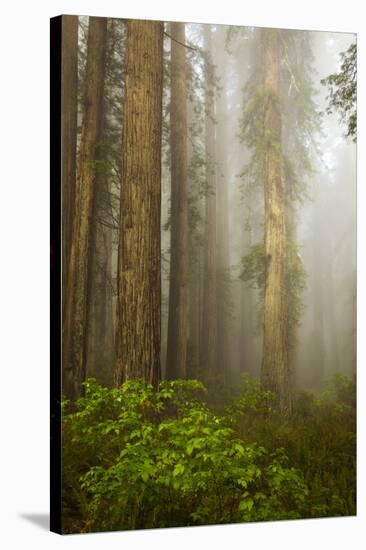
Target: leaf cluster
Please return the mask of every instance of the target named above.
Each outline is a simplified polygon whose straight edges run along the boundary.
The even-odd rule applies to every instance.
[[[281,449],[270,452],[254,442],[246,445],[233,428],[233,414],[218,415],[205,404],[203,386],[197,381],[162,382],[158,391],[141,381],[129,381],[117,389],[107,389],[90,380],[85,384],[86,396],[78,401],[76,411],[67,413],[67,403],[63,420],[64,472],[64,500],[65,528],[66,532],[160,527],[219,523],[301,517],[307,492],[301,473],[289,465],[286,455]]]
[[[340,54],[341,62],[340,71],[329,76],[321,80],[321,83],[328,88],[328,92],[327,99],[329,104],[326,110],[327,114],[332,114],[335,110],[339,113],[341,121],[346,125],[346,135],[356,142],[357,134],[357,113],[356,109],[357,91],[357,46],[354,42],[346,51]]]

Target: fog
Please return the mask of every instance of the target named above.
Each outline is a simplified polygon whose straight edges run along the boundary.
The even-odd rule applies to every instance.
[[[171,24],[164,23],[164,71],[162,117],[161,240],[161,368],[163,377],[167,375],[168,329],[173,216],[171,208],[172,166],[171,76],[173,71],[172,44],[179,44],[185,53],[186,73],[184,114],[187,120],[187,130],[181,141],[187,140],[186,155],[188,210],[188,323],[186,376],[205,379],[207,346],[205,331],[210,324],[216,365],[213,370],[221,381],[236,382],[241,372],[260,377],[263,359],[265,271],[263,251],[266,220],[263,163],[263,70],[261,29],[250,27],[228,27],[220,25],[185,24],[185,45],[171,37]],[[292,384],[301,388],[318,389],[337,371],[353,377],[356,367],[356,145],[346,134],[346,125],[341,122],[338,112],[326,113],[329,106],[328,88],[320,81],[341,69],[341,56],[355,41],[354,34],[282,30],[280,34],[279,70],[282,165],[287,250],[287,348]],[[111,233],[110,265],[101,285],[112,288],[108,303],[113,319],[109,321],[108,360],[113,365],[113,343],[116,324],[120,191],[123,177],[120,158],[124,85],[125,20],[110,19],[105,100],[109,198],[98,219]],[[79,17],[79,86],[81,90],[85,71],[88,18]],[[99,344],[93,320],[90,327],[88,373],[99,377],[99,368],[94,361]],[[82,104],[79,100],[79,127],[82,120]],[[206,306],[213,298],[213,309]]]
[[[298,311],[289,322],[293,341],[289,352],[293,381],[297,386],[318,389],[323,381],[339,371],[351,376],[355,373],[356,287],[356,145],[345,137],[345,128],[336,113],[327,114],[327,89],[319,81],[340,69],[340,53],[346,50],[355,39],[354,35],[328,32],[283,31],[285,44],[288,33],[296,51],[286,51],[280,63],[283,69],[296,59],[297,69],[289,69],[290,76],[282,76],[281,86],[285,87],[282,122],[283,145],[295,174],[296,184],[287,205],[287,233],[296,247],[296,257],[301,267],[301,278],[298,282]],[[258,29],[211,26],[212,43],[209,53],[214,83],[215,107],[213,130],[216,143],[215,158],[212,164],[216,175],[216,248],[218,269],[225,273],[225,282],[221,287],[222,315],[228,342],[223,342],[223,335],[219,328],[217,336],[219,348],[226,345],[226,363],[232,379],[239,373],[260,374],[262,358],[263,316],[263,290],[253,276],[243,274],[245,262],[255,246],[263,242],[264,220],[263,185],[260,172],[253,164],[250,129],[243,121],[248,105],[253,99],[250,92],[260,73]],[[188,50],[193,84],[191,101],[188,105],[189,131],[189,170],[191,251],[190,288],[194,296],[190,301],[189,360],[192,372],[199,356],[200,332],[205,321],[202,311],[202,295],[205,284],[205,235],[204,208],[210,192],[206,187],[203,167],[197,160],[203,153],[204,145],[198,129],[203,115],[202,65],[195,58],[194,47],[205,48],[202,25],[187,24],[186,39],[192,50]],[[168,161],[163,169],[162,230],[163,277],[162,361],[164,370],[167,336],[169,273],[170,170]],[[166,37],[166,54],[169,58],[170,40]],[[163,149],[169,158],[168,144],[163,142]],[[167,107],[166,120],[168,125],[170,112]],[[164,102],[170,102],[168,93]],[[301,62],[305,71],[301,75]]]
[[[352,515],[356,514],[356,36],[348,34],[66,15],[53,19],[51,48],[53,149],[52,202],[57,208],[61,196],[61,286],[56,257],[60,248],[57,209],[52,238],[53,337],[52,376],[52,480],[63,480],[54,501],[53,526],[65,533],[170,527]],[[59,293],[61,289],[62,381],[58,373]]]

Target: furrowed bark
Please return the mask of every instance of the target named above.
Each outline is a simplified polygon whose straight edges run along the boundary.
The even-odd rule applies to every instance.
[[[281,124],[281,108],[279,96],[280,70],[280,45],[279,30],[262,29],[264,108],[264,163],[263,167],[264,179],[265,214],[265,274],[263,355],[261,377],[263,389],[273,392],[278,396],[281,413],[288,414],[291,410],[291,402],[289,376],[287,341],[287,309],[286,286],[286,241],[285,218]]]
[[[89,24],[83,122],[77,170],[77,182],[68,278],[67,283],[64,338],[63,343],[63,393],[72,401],[81,395],[81,383],[86,379],[86,361],[88,342],[88,315],[90,296],[90,287],[93,257],[93,225],[97,150],[101,129],[106,47],[107,19],[103,18],[90,17]]]
[[[163,65],[163,22],[128,20],[127,25],[127,51],[125,75],[125,91],[123,111],[121,207],[117,289],[118,294],[117,317],[117,343],[114,382],[117,387],[127,379],[141,378],[157,387],[160,377],[161,269],[160,221],[161,191],[162,87]]]
[[[63,315],[66,301],[66,292],[72,233],[72,227],[75,198],[76,176],[76,153],[77,131],[77,95],[78,73],[78,17],[66,15],[62,17],[62,43],[61,94],[62,101],[61,114],[62,149],[62,244],[62,309]]]

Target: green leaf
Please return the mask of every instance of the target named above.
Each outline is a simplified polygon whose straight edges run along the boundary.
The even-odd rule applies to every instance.
[[[240,502],[239,507],[239,511],[251,511],[251,510],[253,507],[254,503],[253,499],[249,498],[250,499],[246,499]]]
[[[185,466],[181,463],[177,463],[173,471],[173,477],[175,477],[179,475],[184,473],[185,469]]]

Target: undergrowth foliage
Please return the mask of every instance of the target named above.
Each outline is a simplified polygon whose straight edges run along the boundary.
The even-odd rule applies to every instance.
[[[286,519],[355,513],[355,417],[354,384],[344,377],[338,377],[322,396],[305,393],[299,394],[294,417],[285,421],[278,415],[274,396],[261,390],[257,380],[244,376],[240,393],[229,398],[224,412],[219,413],[209,406],[210,397],[202,384],[196,380],[162,382],[157,392],[142,381],[128,381],[117,389],[108,389],[90,378],[85,384],[85,397],[79,399],[74,410],[70,411],[67,402],[63,402],[63,532],[81,532]]]

